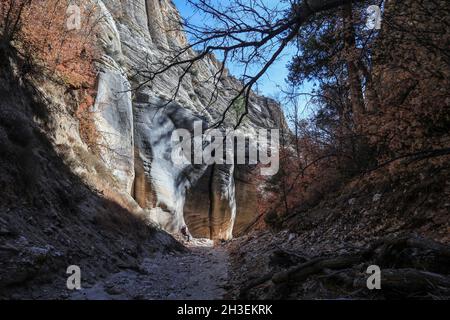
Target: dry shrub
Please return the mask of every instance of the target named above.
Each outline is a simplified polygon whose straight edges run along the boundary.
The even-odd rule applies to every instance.
[[[76,115],[80,123],[80,134],[84,142],[88,144],[94,151],[98,136],[90,109],[95,99],[95,88],[96,72],[94,62],[99,53],[96,43],[96,34],[98,23],[101,17],[97,15],[95,7],[90,1],[82,0],[0,0],[0,34],[3,41],[8,41],[25,61],[28,68],[24,68],[23,73],[31,72],[50,79],[67,88],[78,91],[78,106]],[[79,29],[69,30],[68,23],[71,14],[68,10],[70,5],[77,5],[80,10],[81,24]]]
[[[55,77],[69,87],[78,88],[92,88],[95,84],[96,75],[93,62],[97,54],[95,44],[95,34],[96,22],[94,7],[88,6],[86,1],[52,0],[33,0],[23,14],[20,32],[21,34],[22,49],[51,76]],[[78,3],[81,13],[81,29],[68,30],[67,25],[68,18],[67,9],[69,5]]]
[[[334,151],[319,147],[317,143],[311,137],[304,136],[300,137],[290,145],[283,146],[280,150],[280,168],[277,174],[268,178],[259,176],[260,182],[264,187],[260,191],[258,205],[258,210],[260,214],[266,214],[266,222],[272,225],[276,225],[285,216],[297,211],[300,208],[312,206],[322,199],[327,193],[334,190],[343,180],[343,174],[337,169],[339,166],[339,159]],[[299,152],[291,146],[297,144]]]
[[[95,43],[95,31],[97,23],[94,6],[88,6],[89,2],[81,0],[77,1],[61,0],[0,0],[0,32],[2,41],[11,41],[22,57],[33,67],[46,75],[67,85],[74,88],[84,87],[89,88],[94,85],[96,76],[93,62],[97,54]],[[70,4],[76,4],[80,7],[81,21],[81,29],[68,30],[67,23],[69,17],[67,11]]]
[[[374,56],[374,64],[373,77],[377,84],[381,107],[378,112],[367,117],[364,124],[365,132],[371,138],[371,142],[379,147],[380,160],[384,161],[396,156],[428,150],[434,150],[448,147],[450,143],[448,132],[450,121],[450,96],[448,92],[450,75],[448,48],[448,44],[450,40],[450,28],[448,22],[448,12],[450,5],[447,1],[436,0],[432,2],[427,2],[423,0],[416,0],[409,3],[391,3],[385,14],[386,26],[377,40]]]
[[[360,128],[339,132],[343,121],[339,118],[340,123],[334,127],[329,125],[325,133],[313,128],[312,134],[301,132],[299,136],[300,150],[299,157],[288,148],[284,151],[288,156],[282,161],[279,174],[267,182],[269,188],[263,194],[262,209],[269,213],[269,220],[276,220],[282,214],[301,211],[301,208],[314,205],[324,195],[340,184],[347,183],[348,188],[358,192],[361,186],[370,182],[381,185],[385,180],[400,183],[400,179],[406,179],[410,176],[423,176],[435,174],[448,166],[450,139],[450,97],[449,93],[450,77],[448,46],[450,39],[450,29],[449,18],[450,2],[443,0],[416,0],[407,2],[397,1],[386,2],[382,29],[371,47],[372,70],[370,70],[380,107],[375,110],[367,108],[360,120]],[[304,171],[305,165],[323,157],[327,157],[311,165]],[[326,119],[329,123],[335,123],[334,113]],[[295,143],[292,143],[291,149],[295,149]],[[363,96],[368,100],[368,92]]]
[[[76,112],[76,116],[79,122],[79,128],[80,136],[82,140],[90,149],[94,154],[99,155],[100,151],[98,144],[99,139],[100,135],[96,127],[94,119],[94,114],[92,111],[92,107],[95,103],[94,94],[93,90],[83,90],[82,97],[81,101]]]

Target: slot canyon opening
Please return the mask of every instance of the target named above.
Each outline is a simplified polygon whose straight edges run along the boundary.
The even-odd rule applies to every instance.
[[[235,165],[232,175],[234,182],[234,189],[233,196],[228,198],[224,195],[223,184],[220,179],[228,173],[222,166],[211,166],[207,169],[194,188],[192,188],[187,191],[184,209],[184,219],[192,236],[196,238],[207,238],[213,240],[228,240],[233,237],[237,237],[248,231],[249,227],[255,223],[259,216],[257,205],[257,185],[252,181],[253,173],[253,168],[246,165]],[[235,213],[234,222],[232,216],[233,204],[235,207]]]

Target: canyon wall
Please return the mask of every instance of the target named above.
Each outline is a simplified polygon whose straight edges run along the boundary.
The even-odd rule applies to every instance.
[[[172,99],[174,89],[183,71],[178,67],[158,76],[154,81],[141,85],[146,79],[141,75],[147,68],[162,60],[170,52],[188,43],[183,32],[174,31],[180,18],[178,11],[170,0],[139,0],[129,1],[94,1],[102,16],[98,38],[102,48],[102,57],[99,63],[98,91],[93,113],[96,127],[101,136],[99,146],[101,159],[114,175],[122,191],[130,194],[139,205],[153,221],[169,232],[176,233],[186,224],[193,236],[217,239],[231,239],[234,230],[242,229],[257,216],[256,190],[251,181],[253,172],[249,170],[237,170],[235,165],[182,165],[173,163],[171,156],[172,150],[171,137],[173,130],[182,128],[192,132],[195,121],[201,121],[204,128],[219,119],[240,86],[239,82],[225,72],[218,85],[218,100],[209,107],[208,102],[214,87],[211,80],[221,66],[214,56],[209,56],[195,64],[194,70],[185,75],[176,98]],[[238,130],[254,141],[258,128],[277,128],[284,123],[283,115],[278,105],[270,99],[252,94],[249,113]],[[222,128],[230,128],[235,124],[237,116],[231,112],[224,122]],[[196,53],[191,50],[186,54],[192,57]]]

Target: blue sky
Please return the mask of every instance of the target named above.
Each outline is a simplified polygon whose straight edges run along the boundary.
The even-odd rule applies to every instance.
[[[287,48],[283,55],[272,65],[258,83],[257,89],[262,94],[269,97],[275,97],[280,91],[280,87],[286,88],[286,84],[285,80],[288,74],[288,71],[286,66],[289,62],[294,52],[294,48]],[[196,25],[201,25],[205,22],[203,16],[195,12],[191,5],[186,0],[173,0],[173,1],[183,18]],[[226,66],[233,75],[238,78],[242,75],[242,67],[237,64],[231,63]],[[302,88],[298,88],[303,92],[311,92],[312,88],[312,84],[307,84]],[[307,102],[303,96],[300,102],[302,110],[306,106]],[[281,3],[277,0],[267,0],[266,3],[274,5]]]

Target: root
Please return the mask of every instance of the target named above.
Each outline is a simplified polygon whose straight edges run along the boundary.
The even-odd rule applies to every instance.
[[[450,277],[448,267],[450,260],[450,247],[446,245],[429,240],[413,236],[402,236],[383,239],[375,242],[367,248],[356,253],[343,255],[333,256],[316,257],[278,272],[272,271],[259,278],[250,281],[240,292],[240,297],[245,299],[251,290],[269,281],[271,286],[282,286],[292,283],[298,284],[313,276],[320,282],[337,281],[354,291],[359,293],[367,289],[366,282],[369,275],[365,273],[365,267],[371,264],[380,264],[382,271],[382,287],[381,294],[407,297],[421,296],[425,295],[429,297],[450,295]],[[297,252],[294,258],[300,257]],[[287,255],[290,251],[283,250]]]

